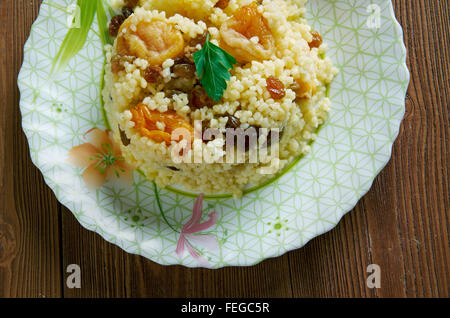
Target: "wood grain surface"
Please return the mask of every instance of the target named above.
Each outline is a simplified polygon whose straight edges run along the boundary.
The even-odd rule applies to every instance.
[[[162,267],[142,257],[128,254],[80,226],[70,212],[60,205],[31,161],[26,139],[22,131],[19,107],[19,93],[16,80],[22,62],[23,46],[29,34],[31,25],[39,13],[40,0],[0,0],[0,258],[0,297],[449,297],[450,275],[449,218],[449,108],[450,92],[449,9],[447,0],[393,0],[395,12],[404,29],[408,55],[408,66],[411,72],[411,82],[406,99],[406,113],[398,139],[395,143],[391,161],[376,179],[371,190],[350,213],[346,215],[335,229],[313,240],[303,248],[248,268],[227,268],[218,270],[188,269],[178,266]],[[69,264],[80,264],[82,272],[82,286],[79,290],[66,288],[66,269]],[[381,289],[369,289],[366,285],[367,274],[366,269],[369,264],[378,264],[381,269]]]

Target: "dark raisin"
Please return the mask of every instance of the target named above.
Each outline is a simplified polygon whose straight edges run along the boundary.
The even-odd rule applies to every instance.
[[[196,69],[195,65],[191,64],[175,64],[172,70],[175,75],[180,78],[194,78],[195,76]]]
[[[119,129],[121,140],[124,146],[128,146],[131,142],[131,140],[129,139],[124,131],[120,129],[120,125],[119,128]]]
[[[133,9],[127,6],[122,8],[122,15],[123,15],[125,19],[132,15],[134,13]]]
[[[191,78],[178,77],[176,78],[172,78],[165,86],[166,90],[173,91],[173,90],[177,91],[181,91],[187,93],[191,92],[194,87],[195,83],[195,79]]]
[[[285,95],[285,87],[283,83],[277,78],[273,76],[270,76],[267,80],[267,88],[271,96],[274,100],[278,100],[283,98]]]
[[[182,57],[177,57],[174,61],[175,66],[177,64],[190,64],[194,65],[194,62],[185,56],[180,56]]]
[[[180,169],[176,168],[177,167],[167,166],[167,168],[173,171],[180,171]]]
[[[111,19],[109,26],[109,33],[112,37],[116,37],[121,26],[125,20],[124,16],[122,15],[117,15]]]
[[[199,44],[203,47],[206,42],[206,41],[208,33],[206,30],[204,33],[199,35],[195,38],[191,39],[188,44],[193,47],[197,46]]]
[[[125,0],[124,2],[126,6],[130,7],[134,7],[137,6],[139,0]]]
[[[161,71],[162,73],[162,69],[159,67],[148,66],[144,71],[143,78],[149,83],[157,83],[162,78]]]
[[[313,37],[312,41],[308,43],[310,44],[309,45],[310,49],[315,48],[319,48],[323,42],[323,40],[320,34],[316,31],[312,31],[311,33]]]
[[[226,117],[228,117],[228,120],[226,124],[226,128],[232,128],[236,129],[236,128],[240,127],[241,123],[239,119],[234,116],[230,115]]]
[[[230,0],[220,0],[216,3],[215,7],[217,7],[221,9],[226,9],[224,8],[228,7]]]
[[[189,98],[190,106],[194,107],[199,109],[205,107],[211,107],[215,105],[215,101],[208,96],[205,90],[202,86],[196,86],[191,92]]]

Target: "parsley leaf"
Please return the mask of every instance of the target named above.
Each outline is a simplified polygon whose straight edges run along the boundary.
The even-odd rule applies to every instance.
[[[223,94],[227,87],[227,81],[229,81],[231,77],[230,70],[236,62],[235,58],[222,49],[209,41],[209,34],[205,43],[202,49],[193,54],[194,60],[198,74],[200,78],[200,82],[209,96],[217,102],[222,98]]]

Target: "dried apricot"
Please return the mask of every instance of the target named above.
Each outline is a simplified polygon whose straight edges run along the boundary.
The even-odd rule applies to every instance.
[[[147,60],[152,66],[158,66],[168,59],[174,59],[183,53],[185,44],[181,32],[175,28],[172,24],[162,20],[141,21],[134,26],[133,25],[131,16],[121,26],[117,40],[117,54],[125,56],[133,56]]]
[[[178,115],[174,111],[170,111],[163,113],[156,111],[150,110],[146,105],[141,103],[134,108],[130,110],[132,114],[132,119],[135,123],[135,128],[139,131],[141,135],[146,137],[158,143],[164,142],[168,145],[170,145],[172,138],[172,133],[177,129],[182,128],[188,131],[193,139],[193,127],[182,117]],[[157,128],[157,122],[165,124],[164,131]],[[182,138],[175,140],[179,142]]]
[[[234,16],[222,24],[220,31],[221,39],[220,46],[240,61],[247,62],[254,60],[262,60],[270,58],[274,51],[275,46],[275,42],[267,21],[259,11],[256,2],[242,7],[235,12]]]

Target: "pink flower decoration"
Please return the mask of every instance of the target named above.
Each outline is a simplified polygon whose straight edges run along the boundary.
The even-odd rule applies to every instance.
[[[116,180],[120,180],[128,184],[132,184],[132,171],[135,168],[126,163],[119,147],[113,142],[110,131],[104,131],[98,128],[94,128],[85,133],[84,137],[88,142],[74,147],[69,152],[67,162],[79,168],[84,168],[82,175],[84,181],[88,188],[93,189],[98,189],[107,181]]]
[[[179,258],[183,257],[185,246],[193,258],[198,261],[201,266],[209,266],[209,262],[199,254],[197,250],[192,246],[190,242],[193,242],[210,250],[216,250],[220,248],[215,237],[211,235],[192,235],[204,231],[216,224],[217,220],[217,213],[213,212],[208,216],[208,220],[204,223],[200,223],[202,216],[202,207],[204,194],[200,194],[197,198],[193,208],[193,214],[190,220],[183,226],[179,240],[177,245],[176,252]]]

